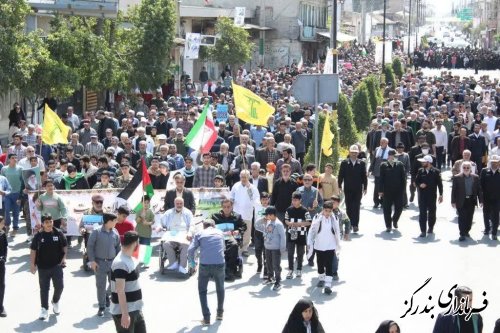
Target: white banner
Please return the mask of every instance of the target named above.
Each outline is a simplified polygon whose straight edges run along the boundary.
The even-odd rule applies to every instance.
[[[89,215],[92,208],[92,196],[98,194],[102,196],[104,200],[102,210],[112,212],[116,210],[117,202],[116,198],[122,189],[100,189],[98,190],[63,190],[55,192],[61,196],[68,212],[67,227],[65,231],[68,236],[79,236],[80,223],[82,220],[83,215]],[[190,189],[193,193],[196,205],[195,221],[200,221],[221,210],[221,200],[230,197],[230,192],[228,188],[225,188],[208,188],[202,189],[196,188]],[[161,218],[164,213],[164,201],[166,190],[155,190],[153,198],[151,200],[151,208],[155,214],[155,223],[153,226],[153,233],[152,237],[161,237],[163,233],[155,231],[161,227]],[[36,224],[41,224],[41,214],[36,208],[34,203],[38,197],[38,192],[29,192],[29,203],[32,227],[34,229]],[[135,214],[130,214],[128,219],[135,224]],[[89,230],[94,226],[88,226]]]
[[[186,33],[185,45],[184,52],[184,59],[198,59],[201,40],[201,34],[197,33]]]
[[[235,7],[234,24],[236,26],[243,26],[245,23],[245,17],[246,7]]]
[[[376,43],[375,56],[375,61],[378,65],[382,63],[383,49],[383,42],[378,42]],[[392,42],[390,41],[386,41],[385,44],[385,64],[390,64],[392,61]]]
[[[327,48],[327,53],[323,70],[323,74],[333,74],[333,49]]]

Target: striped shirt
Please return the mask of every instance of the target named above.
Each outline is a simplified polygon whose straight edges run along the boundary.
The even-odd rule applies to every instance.
[[[105,149],[102,143],[98,142],[99,143],[92,143],[90,142],[86,144],[85,149],[85,153],[90,156],[94,155],[99,157],[105,153]]]
[[[210,166],[207,168],[203,167],[205,166],[201,166],[196,169],[194,178],[193,182],[193,186],[194,188],[201,187],[213,187],[214,182],[213,182],[215,177],[217,174],[217,170],[214,166]]]
[[[141,310],[143,306],[142,293],[139,282],[139,273],[137,269],[137,264],[131,257],[120,252],[113,261],[111,267],[111,302],[110,311],[112,315],[119,315],[121,314],[116,287],[116,279],[125,279],[125,293],[127,304],[128,313]]]

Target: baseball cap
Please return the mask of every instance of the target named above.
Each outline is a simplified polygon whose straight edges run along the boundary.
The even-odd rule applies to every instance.
[[[164,161],[163,161],[158,165],[166,167],[168,170],[169,166],[168,162]]]
[[[432,163],[433,161],[432,157],[429,155],[424,156],[423,158],[419,158],[418,160],[419,162],[423,162]]]
[[[354,152],[359,153],[359,147],[356,145],[351,145],[349,149],[349,152]]]

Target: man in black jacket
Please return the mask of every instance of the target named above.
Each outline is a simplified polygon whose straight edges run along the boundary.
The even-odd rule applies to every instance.
[[[443,188],[440,170],[432,166],[433,159],[430,154],[418,159],[417,161],[422,163],[422,167],[418,171],[415,180],[415,184],[419,191],[419,221],[421,233],[419,237],[426,237],[426,231],[427,221],[429,226],[427,233],[433,234],[433,230],[436,220],[436,198],[440,204],[443,200]],[[437,199],[437,190],[439,190],[439,196]]]
[[[106,129],[112,129],[113,135],[116,134],[117,128],[116,124],[114,120],[107,116],[103,110],[99,110],[97,113],[97,119],[99,119],[99,123],[97,133],[100,141],[104,139],[106,136]]]
[[[351,222],[353,228],[353,232],[358,232],[359,228],[359,220],[361,200],[362,196],[366,194],[367,188],[367,180],[366,165],[364,161],[358,159],[359,149],[357,145],[352,145],[350,148],[350,156],[341,162],[338,178],[338,185],[340,190],[344,192],[346,205],[346,212]]]
[[[180,173],[177,173],[174,178],[175,180],[175,184],[176,188],[166,192],[164,204],[164,210],[166,211],[169,209],[174,208],[174,202],[176,197],[182,197],[184,200],[184,206],[188,209],[194,214],[196,210],[196,206],[193,193],[190,189],[185,188],[185,176]]]
[[[238,265],[238,251],[239,245],[238,240],[243,240],[243,235],[247,230],[247,225],[242,219],[241,215],[233,211],[233,202],[228,199],[222,200],[222,208],[220,212],[213,214],[211,218],[215,221],[215,225],[225,233],[225,245],[226,281],[230,281],[234,280],[234,277],[241,278],[241,274],[242,272],[237,269]]]
[[[406,175],[404,166],[399,160],[395,159],[396,151],[392,150],[388,152],[388,160],[381,165],[380,170],[380,179],[379,196],[383,197],[383,203],[382,201],[385,223],[387,232],[391,232],[392,224],[396,230],[398,227],[398,222],[403,209],[403,192],[405,191],[406,181]],[[394,204],[394,214],[391,218],[392,208]]]
[[[489,162],[490,166],[482,170],[480,179],[484,202],[483,211],[483,216],[485,228],[484,233],[486,236],[491,232],[491,236],[492,240],[497,240],[497,232],[499,223],[500,201],[500,157],[497,155],[492,155]]]
[[[480,174],[482,169],[482,160],[483,156],[487,153],[487,148],[484,137],[483,135],[479,134],[481,128],[479,124],[474,125],[473,133],[468,136],[470,141],[470,147],[469,149],[472,153],[471,160],[476,163],[477,169],[477,173]]]

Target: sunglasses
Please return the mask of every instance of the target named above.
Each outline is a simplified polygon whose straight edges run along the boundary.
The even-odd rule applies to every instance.
[[[103,201],[99,200],[95,201],[93,201],[94,203],[99,204],[103,204]]]

